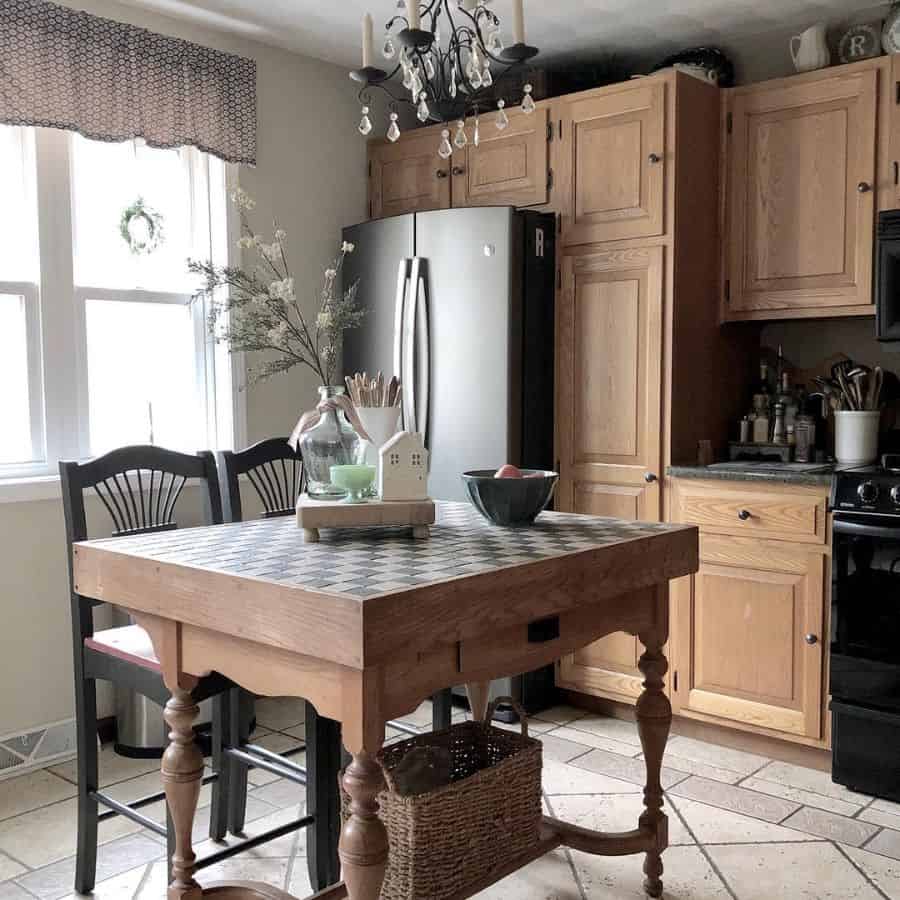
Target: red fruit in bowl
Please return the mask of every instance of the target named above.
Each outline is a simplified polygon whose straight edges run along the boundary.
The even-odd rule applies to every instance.
[[[515,466],[510,464],[505,464],[498,469],[494,476],[496,478],[522,478],[523,476],[521,470]]]

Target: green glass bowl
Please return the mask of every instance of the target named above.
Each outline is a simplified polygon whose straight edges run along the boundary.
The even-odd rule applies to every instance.
[[[354,503],[366,502],[363,493],[369,489],[374,482],[376,470],[374,466],[364,465],[335,465],[330,467],[330,476],[332,484],[347,491],[345,502]]]

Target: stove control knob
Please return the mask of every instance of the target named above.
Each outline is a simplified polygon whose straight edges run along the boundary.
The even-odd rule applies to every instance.
[[[891,497],[895,505],[900,505],[900,485],[895,485],[891,490]]]
[[[867,481],[860,484],[857,490],[857,493],[860,501],[865,504],[874,504],[878,497],[879,493],[879,488],[873,481]]]

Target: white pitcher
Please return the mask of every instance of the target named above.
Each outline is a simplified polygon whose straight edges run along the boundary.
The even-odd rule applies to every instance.
[[[831,64],[831,55],[827,44],[825,23],[820,22],[811,26],[800,35],[792,37],[790,41],[790,50],[796,70],[800,72],[810,71],[826,67]]]

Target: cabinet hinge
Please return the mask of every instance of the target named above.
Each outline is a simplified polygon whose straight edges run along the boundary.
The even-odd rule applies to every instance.
[[[673,674],[673,691],[676,692],[678,691],[678,673],[676,669]]]
[[[900,81],[895,82],[895,104],[900,105]]]
[[[371,200],[370,199],[368,206],[368,218],[372,219],[373,215],[373,205]]]
[[[548,191],[552,190],[553,184],[553,170],[548,168],[547,183],[547,187]]]
[[[729,111],[726,115],[726,130],[727,134],[731,134],[733,130],[733,113]]]
[[[558,120],[558,136],[559,140],[563,140],[563,136],[562,119]]]
[[[557,211],[556,216],[556,231],[557,235],[561,233],[562,227],[561,213]]]
[[[725,304],[729,303],[731,298],[730,287],[730,280],[726,280],[724,284],[724,290]]]
[[[547,126],[547,141],[550,142],[553,140],[553,127],[552,122],[548,121]]]
[[[368,177],[371,178],[372,176],[372,164],[371,159],[368,163]]]
[[[556,281],[557,285],[557,289],[561,289],[561,268],[557,267],[557,276]]]

